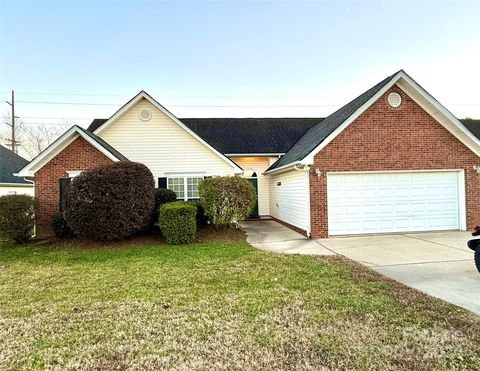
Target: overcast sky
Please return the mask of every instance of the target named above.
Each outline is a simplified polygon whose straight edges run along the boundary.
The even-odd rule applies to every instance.
[[[402,68],[458,117],[480,118],[480,11],[480,1],[429,2],[298,2],[204,2],[116,1],[0,1],[1,47],[0,92],[2,101],[7,100],[11,89],[17,90],[17,114],[27,122],[59,123],[64,119],[86,126],[94,117],[107,117],[143,88],[179,117],[324,117],[385,77]],[[10,106],[2,102],[0,114],[5,114]]]

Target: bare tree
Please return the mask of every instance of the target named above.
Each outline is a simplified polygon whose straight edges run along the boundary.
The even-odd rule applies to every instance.
[[[23,138],[20,146],[28,155],[28,157],[33,158],[45,149],[69,128],[72,125],[67,123],[63,123],[60,125],[24,125],[23,130]]]
[[[21,119],[16,119],[15,134],[19,154],[27,158],[32,159],[46,148],[70,127],[74,124],[65,121],[57,125],[48,124],[26,123]],[[4,125],[2,125],[0,132],[0,142],[10,148],[11,148],[11,133],[10,118],[7,114],[4,118]]]

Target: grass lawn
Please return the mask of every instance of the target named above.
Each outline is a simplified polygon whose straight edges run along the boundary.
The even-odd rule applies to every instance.
[[[185,246],[171,246],[139,240],[106,246],[67,242],[33,243],[19,247],[0,242],[0,369],[191,369],[480,369],[480,319],[473,314],[390,281],[365,268],[341,258],[325,258],[279,255],[257,251],[237,236],[234,240],[205,241]]]

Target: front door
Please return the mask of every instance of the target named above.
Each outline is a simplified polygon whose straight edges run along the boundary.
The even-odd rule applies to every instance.
[[[254,186],[256,194],[256,199],[255,204],[249,216],[251,218],[256,218],[259,216],[258,205],[258,178],[248,178],[248,181]]]

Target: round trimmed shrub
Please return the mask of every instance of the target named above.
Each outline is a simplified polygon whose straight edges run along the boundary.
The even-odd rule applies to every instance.
[[[196,206],[191,203],[180,201],[167,203],[160,207],[159,218],[159,226],[162,233],[165,238],[167,243],[172,244],[186,244],[192,242],[195,237],[196,229],[196,218],[197,210]]]
[[[69,227],[67,222],[63,216],[62,213],[58,212],[53,214],[52,219],[52,227],[56,236],[59,237],[63,238],[68,237],[72,237],[75,235],[74,234],[71,228]]]
[[[25,195],[6,195],[0,197],[0,236],[4,238],[10,239],[18,243],[24,243],[28,241],[33,234],[34,230],[36,203],[33,197]]]
[[[165,188],[158,188],[156,189],[155,190],[155,204],[153,212],[153,218],[154,222],[157,221],[160,206],[166,203],[173,202],[177,200],[177,197],[175,192],[169,189]]]
[[[256,192],[254,187],[247,179],[236,176],[231,177],[221,177],[207,178],[201,181],[199,185],[199,192],[201,199],[201,203],[204,209],[205,215],[209,217],[214,225],[223,226],[237,225],[249,216],[256,201]]]
[[[78,237],[101,241],[116,240],[121,240],[148,229],[151,221],[151,217],[154,206],[154,179],[152,173],[145,165],[133,162],[118,162],[88,170],[75,177],[65,192],[65,208],[64,215],[68,225]]]

